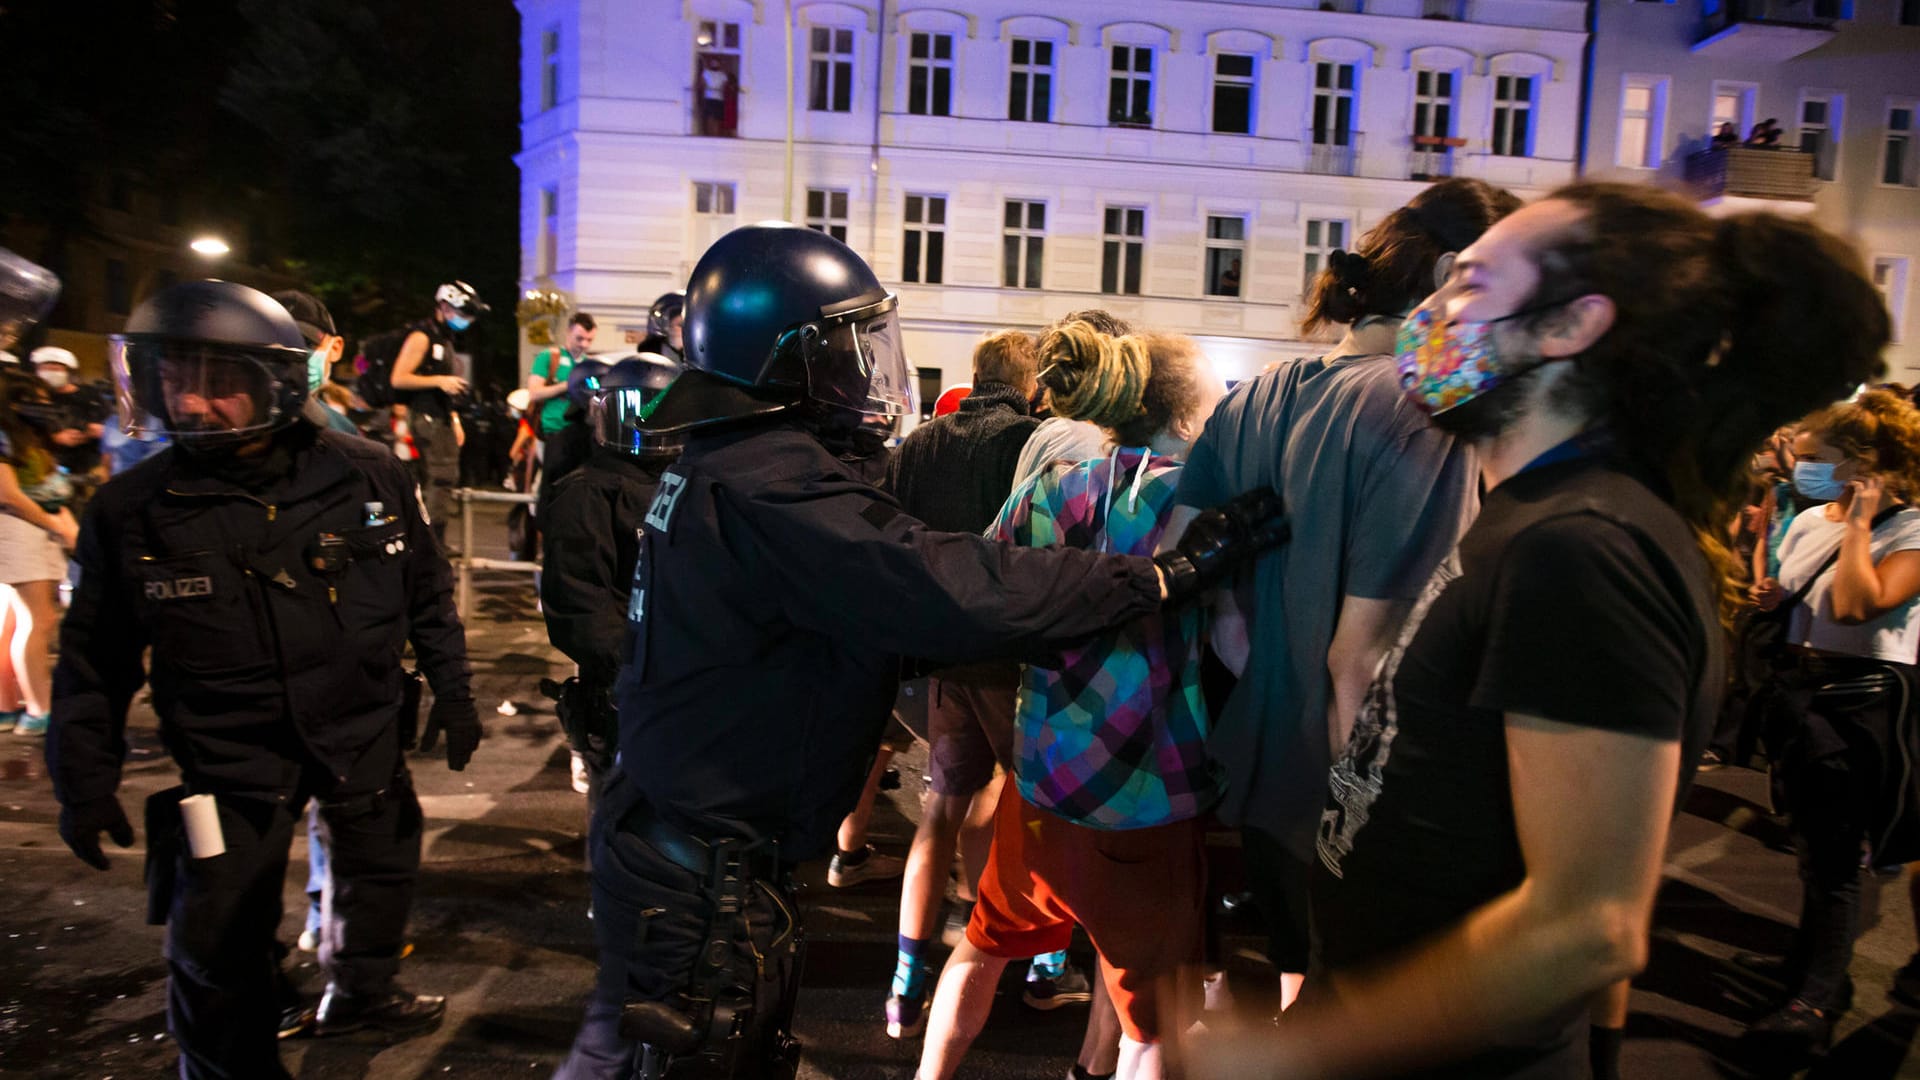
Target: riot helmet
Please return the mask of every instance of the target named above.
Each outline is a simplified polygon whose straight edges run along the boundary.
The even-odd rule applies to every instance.
[[[185,442],[206,445],[236,442],[294,424],[309,394],[308,362],[311,352],[293,316],[270,296],[246,286],[217,279],[179,283],[153,295],[133,311],[123,332],[110,338],[110,360],[124,432],[139,437],[164,431]]]
[[[4,248],[0,248],[0,351],[9,350],[48,314],[62,290],[59,278],[50,271]]]
[[[682,366],[659,354],[641,353],[614,362],[598,380],[597,388],[590,396],[588,408],[588,426],[596,444],[642,459],[676,458],[685,440],[680,435],[647,433],[639,425],[667,388],[681,374]]]
[[[674,291],[662,295],[655,300],[649,309],[647,325],[647,336],[654,337],[668,338],[672,320],[676,317],[683,315],[685,304],[685,292]]]
[[[741,227],[720,238],[700,259],[690,280],[685,313],[686,371],[642,424],[648,431],[667,431],[802,408],[826,427],[853,429],[865,415],[900,415],[912,407],[912,390],[896,316],[897,298],[880,284],[870,267],[846,245],[820,232],[779,221]]]

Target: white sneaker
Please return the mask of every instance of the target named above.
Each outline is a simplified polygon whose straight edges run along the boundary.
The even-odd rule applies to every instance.
[[[857,864],[845,865],[841,853],[835,853],[830,862],[827,878],[829,885],[838,888],[850,887],[869,881],[887,880],[901,877],[904,873],[905,859],[881,853],[868,844],[866,858]]]
[[[571,752],[570,763],[571,787],[579,794],[585,795],[589,793],[590,787],[588,771],[584,758],[578,751]]]
[[[297,940],[297,946],[300,951],[311,953],[317,952],[319,941],[316,930],[311,929],[304,929]]]

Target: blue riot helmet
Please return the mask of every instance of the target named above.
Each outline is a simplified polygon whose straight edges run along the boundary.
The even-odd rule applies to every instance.
[[[590,398],[587,423],[596,444],[642,459],[670,459],[678,456],[685,439],[677,434],[655,434],[642,429],[641,422],[664,392],[682,372],[682,366],[659,354],[642,353],[614,362],[598,380],[598,389]]]
[[[180,283],[156,293],[134,309],[123,332],[110,338],[110,358],[124,430],[135,435],[164,431],[184,442],[212,446],[287,427],[297,420],[309,393],[308,362],[311,351],[294,317],[269,295],[243,285],[215,279]]]
[[[663,432],[799,409],[831,425],[851,430],[867,415],[903,415],[911,405],[911,384],[896,317],[897,297],[882,286],[867,263],[844,244],[820,232],[781,222],[744,226],[725,235],[704,253],[690,279],[684,321],[687,369],[643,422],[646,431]]]

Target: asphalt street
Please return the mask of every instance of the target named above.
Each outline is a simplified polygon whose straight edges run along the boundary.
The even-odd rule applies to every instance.
[[[402,981],[416,990],[449,996],[448,1016],[438,1031],[397,1045],[347,1038],[284,1042],[287,1067],[302,1080],[546,1077],[565,1053],[594,971],[583,869],[584,800],[569,787],[566,749],[550,707],[534,688],[541,676],[563,677],[568,666],[546,643],[527,575],[481,576],[467,623],[487,736],[466,772],[453,773],[433,754],[412,762],[427,821],[425,859]],[[165,1034],[162,929],[144,925],[143,837],[101,874],[75,860],[55,835],[56,811],[35,740],[0,734],[0,1077],[150,1079],[173,1074],[173,1053]],[[1765,777],[1744,769],[1704,775],[1672,838],[1650,969],[1636,983],[1626,1053],[1627,1077],[1671,1079],[1779,1074],[1753,1068],[1738,1042],[1742,1026],[1764,1006],[1765,988],[1738,977],[1724,960],[1736,950],[1784,951],[1798,905],[1798,886],[1781,827],[1765,811]],[[810,946],[796,1031],[806,1047],[801,1076],[813,1078],[911,1078],[919,1047],[886,1039],[881,1014],[894,952],[897,882],[834,890],[824,883],[824,866],[809,866],[803,896]],[[1905,873],[1872,879],[1855,962],[1856,1002],[1832,1056],[1808,1075],[1849,1080],[1920,1076],[1913,1047],[1920,1014],[1893,1008],[1883,996],[1891,974],[1915,949]],[[1037,1013],[1019,1002],[1016,965],[963,1076],[1058,1080],[1078,1047],[1085,1009]],[[174,781],[144,701],[137,706],[122,799],[136,823],[142,798]],[[903,786],[884,795],[872,831],[881,848],[903,854],[917,810],[923,752],[900,757]],[[1230,927],[1227,945],[1243,1011],[1271,1010],[1246,927]],[[304,909],[305,841],[300,839],[287,885],[283,940],[296,938]],[[316,995],[324,982],[309,956],[298,954],[297,977]],[[496,507],[480,534],[500,533]]]

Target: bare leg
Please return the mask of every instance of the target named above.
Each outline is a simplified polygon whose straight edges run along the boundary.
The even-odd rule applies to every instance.
[[[918,1076],[919,1080],[951,1080],[970,1046],[980,1032],[991,1009],[999,979],[1009,961],[987,955],[964,940],[954,951],[942,972],[932,1005]]]
[[[956,841],[966,817],[968,797],[929,793],[923,804],[923,814],[910,847],[904,876],[899,931],[902,937],[917,940],[928,940],[938,931],[937,920]]]
[[[12,663],[29,711],[37,715],[47,715],[50,709],[52,660],[50,650],[51,635],[58,622],[57,583],[52,580],[15,584],[14,588],[14,614],[17,624],[11,639]]]
[[[1098,972],[1092,981],[1093,999],[1083,1042],[1076,1063],[1087,1073],[1098,1076],[1114,1074],[1118,1066],[1122,1030],[1107,987],[1109,968],[1104,958],[1100,958]]]
[[[995,816],[1006,777],[1005,772],[997,772],[991,780],[973,795],[963,824],[959,830],[959,839],[962,875],[957,892],[962,899],[971,901],[977,899],[977,886],[987,861],[993,837]]]
[[[1302,973],[1281,972],[1280,977],[1280,1008],[1283,1012],[1290,1007],[1299,996],[1305,977]]]
[[[840,851],[857,851],[866,847],[868,830],[880,784],[894,755],[893,747],[883,745],[879,749],[856,806],[842,822],[839,829],[837,843]]]
[[[0,711],[11,712],[18,711],[23,705],[22,692],[13,666],[11,642],[17,627],[17,621],[14,608],[15,596],[12,586],[0,585]]]

